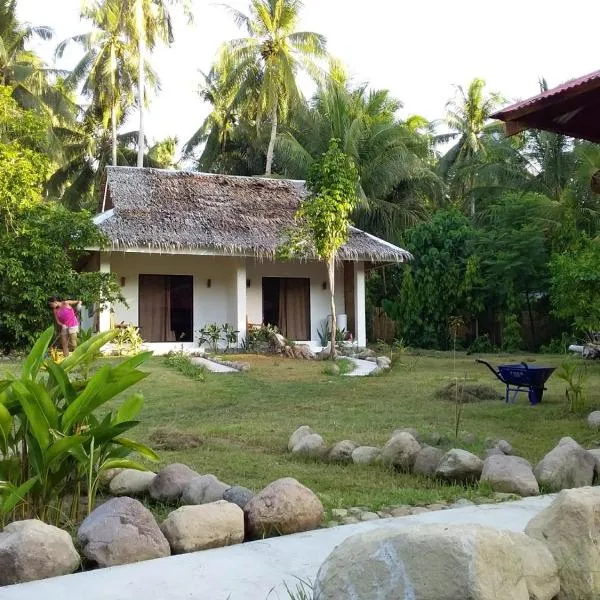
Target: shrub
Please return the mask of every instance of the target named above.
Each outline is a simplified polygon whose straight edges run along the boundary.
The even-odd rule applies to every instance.
[[[54,332],[51,326],[40,336],[23,364],[20,376],[0,380],[0,521],[12,516],[20,518],[37,517],[43,520],[60,521],[63,501],[72,497],[71,515],[77,515],[82,491],[87,493],[89,512],[93,509],[100,476],[107,469],[120,467],[144,470],[144,466],[127,458],[133,451],[150,460],[158,460],[158,456],[148,447],[122,436],[138,424],[136,418],[143,406],[143,397],[138,394],[131,395],[115,410],[99,412],[108,402],[149,375],[137,369],[152,353],[142,353],[116,364],[109,363],[102,366],[88,379],[76,379],[73,374],[104,345],[113,340],[116,334],[114,330],[93,336],[58,364],[48,358],[48,351]]]
[[[492,344],[487,333],[483,335],[476,338],[472,343],[467,352],[468,354],[491,353],[497,352],[497,348]]]
[[[189,378],[201,381],[205,381],[207,372],[206,367],[194,365],[191,361],[191,357],[183,351],[175,351],[167,353],[166,357],[166,362],[167,366],[178,371]]]
[[[133,356],[139,354],[142,349],[143,340],[139,332],[139,328],[131,324],[126,326],[120,326],[116,328],[117,334],[114,339],[115,354],[118,356]]]
[[[255,328],[247,332],[246,338],[242,343],[242,348],[245,352],[252,353],[265,353],[274,350],[273,345],[273,334],[280,332],[276,326],[268,325],[261,325],[259,328]]]

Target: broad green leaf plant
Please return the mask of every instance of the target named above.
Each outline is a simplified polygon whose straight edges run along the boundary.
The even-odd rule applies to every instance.
[[[143,397],[139,394],[130,395],[117,409],[107,410],[105,404],[149,375],[138,368],[152,354],[148,352],[130,357],[117,364],[105,363],[87,379],[77,378],[90,355],[94,355],[118,333],[113,331],[93,335],[58,365],[48,358],[48,350],[54,334],[53,328],[48,328],[38,339],[22,366],[20,376],[0,380],[0,519],[3,523],[12,518],[36,517],[46,521],[57,522],[78,518],[80,497],[86,496],[88,514],[94,507],[100,475],[110,468],[128,468],[145,470],[144,466],[129,457],[134,453],[153,462],[159,458],[151,449],[126,437],[126,433],[138,424],[137,418],[143,406]],[[70,499],[70,508],[64,505]]]

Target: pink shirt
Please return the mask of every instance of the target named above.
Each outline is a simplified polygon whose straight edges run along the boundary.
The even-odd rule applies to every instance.
[[[63,325],[67,327],[77,327],[79,324],[76,314],[72,307],[67,305],[62,305],[57,311],[57,318],[59,322]]]

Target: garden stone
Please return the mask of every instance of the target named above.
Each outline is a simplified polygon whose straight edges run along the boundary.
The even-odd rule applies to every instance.
[[[376,363],[376,358],[371,356],[368,357],[363,360],[365,360],[369,362]]]
[[[325,441],[319,434],[314,433],[303,437],[292,449],[292,453],[298,455],[315,458],[322,458],[326,452],[327,448]]]
[[[352,454],[354,450],[358,447],[358,444],[350,440],[345,440],[335,444],[332,448],[329,453],[329,460],[332,462],[343,462],[347,463],[352,462]]]
[[[464,435],[462,439],[465,444],[470,445],[474,444],[477,440],[477,438],[475,434],[469,433],[464,434]]]
[[[452,449],[443,456],[436,470],[436,474],[447,481],[465,483],[478,481],[483,468],[483,461],[475,455],[465,450],[459,449]]]
[[[394,517],[399,517],[410,516],[411,512],[411,511],[410,507],[406,506],[401,506],[399,507],[393,508],[390,512],[393,518]]]
[[[595,600],[600,597],[600,488],[585,487],[578,489],[571,489],[560,492],[552,504],[536,515],[528,524],[525,530],[526,534],[546,544],[557,564],[560,580],[559,600]]]
[[[484,441],[484,446],[486,449],[490,449],[497,448],[498,444],[498,440],[496,438],[490,437],[486,437]]]
[[[504,456],[505,454],[499,448],[495,447],[486,450],[486,459],[492,456]]]
[[[391,438],[392,438],[401,433],[408,433],[414,437],[420,444],[424,442],[422,437],[416,429],[411,427],[406,427],[408,428],[403,428],[395,429],[392,433]]]
[[[410,513],[412,515],[417,515],[429,512],[429,509],[425,507],[415,507],[411,508]]]
[[[206,504],[181,507],[169,514],[161,526],[161,530],[169,542],[173,553],[177,554],[233,545],[242,542],[244,538],[244,512],[238,505],[223,500]]]
[[[181,498],[182,503],[188,505],[199,505],[218,501],[223,499],[223,495],[231,486],[222,482],[215,476],[211,474],[207,474],[193,479],[185,486]]]
[[[348,516],[348,510],[346,509],[332,509],[331,512],[332,517],[338,519],[344,518],[344,517]]]
[[[379,461],[381,455],[381,451],[378,447],[364,446],[360,446],[352,452],[352,461],[356,464],[362,464],[369,465],[374,464]]]
[[[447,504],[437,503],[432,504],[428,505],[424,508],[426,508],[430,511],[437,511],[442,510],[447,508]]]
[[[481,476],[481,482],[488,482],[494,492],[514,493],[523,496],[533,496],[539,494],[539,486],[531,467],[530,463],[523,458],[505,455],[490,456],[485,460]]]
[[[15,584],[64,575],[73,573],[80,566],[80,557],[75,548],[71,537],[67,532],[38,520],[32,519],[9,523],[0,534],[0,586]]]
[[[384,529],[351,536],[335,548],[319,569],[314,586],[314,597],[320,600],[426,600],[530,600],[524,573],[522,561],[515,551],[513,539],[506,533],[492,528],[475,525],[437,525],[419,525],[401,529]]]
[[[427,434],[426,439],[426,440],[430,445],[434,446],[438,446],[442,441],[442,435],[438,432],[434,432]]]
[[[99,485],[106,488],[109,487],[110,483],[115,476],[124,470],[123,468],[113,468],[111,469],[107,469],[100,472],[99,479]]]
[[[560,590],[560,580],[558,576],[558,569],[553,556],[545,544],[527,535],[521,533],[507,532],[514,542],[516,550],[522,561],[524,574],[529,594],[529,600],[546,600],[556,598]]]
[[[306,425],[303,425],[298,428],[290,437],[288,444],[288,450],[291,452],[296,445],[305,437],[313,433],[314,433],[310,427]]]
[[[497,443],[497,447],[503,454],[508,455],[512,455],[513,453],[513,449],[511,444],[505,440],[501,440]]]
[[[375,358],[375,354],[374,350],[367,348],[361,350],[357,356],[358,358],[367,360],[367,359],[371,358]]]
[[[134,496],[143,495],[147,493],[150,485],[156,476],[156,474],[150,471],[143,471],[132,469],[124,469],[112,478],[109,485],[109,489],[112,495],[119,496]]]
[[[400,471],[409,472],[413,466],[417,456],[421,449],[419,442],[408,432],[401,432],[390,439],[383,448],[381,455],[383,464],[394,467]]]
[[[358,518],[355,516],[350,515],[348,516],[343,518],[342,520],[342,524],[345,525],[356,524],[360,522]]]
[[[282,535],[315,529],[321,525],[324,515],[323,505],[319,499],[311,490],[292,478],[282,478],[268,485],[249,502],[244,509],[247,527],[247,536],[252,539],[256,539],[278,535]]]
[[[367,512],[363,512],[360,516],[360,521],[366,521],[377,520],[380,518],[378,514],[374,512],[366,511]]]
[[[417,455],[413,468],[413,473],[425,476],[434,476],[437,468],[442,458],[445,454],[443,450],[432,446],[424,446]]]
[[[450,506],[453,508],[461,508],[473,506],[476,504],[474,502],[468,499],[464,498],[459,498]]]
[[[157,524],[151,512],[140,501],[127,497],[118,497],[110,500],[90,513],[78,529],[77,540],[85,556],[100,567],[120,565],[169,556],[170,552],[169,544]]]
[[[240,486],[233,486],[226,490],[223,494],[223,500],[233,503],[243,509],[248,502],[254,497],[254,493],[247,488]]]
[[[184,464],[175,463],[169,465],[160,471],[149,486],[150,495],[156,500],[163,502],[178,502],[185,488],[192,479],[199,477],[199,474]]]
[[[390,369],[392,363],[390,358],[386,356],[380,356],[376,358],[376,363],[379,368],[385,370]]]
[[[587,420],[588,425],[591,429],[598,430],[600,429],[600,411],[593,411],[588,415]]]
[[[534,470],[535,475],[540,485],[544,487],[547,491],[554,492],[564,489],[587,486],[591,485],[593,481],[595,462],[594,457],[570,437],[563,437],[555,448],[548,453],[537,465]]]

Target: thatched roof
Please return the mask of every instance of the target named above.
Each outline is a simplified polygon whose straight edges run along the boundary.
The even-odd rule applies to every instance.
[[[284,232],[293,225],[295,211],[306,192],[303,181],[296,181],[219,175],[180,171],[170,171],[146,168],[106,167],[106,186],[102,200],[103,212],[94,219],[99,228],[108,236],[113,248],[122,250],[138,248],[162,250],[179,250],[202,249],[260,257],[273,257],[282,241]],[[352,227],[349,240],[339,253],[340,259],[379,262],[404,262],[412,257],[407,251]]]

